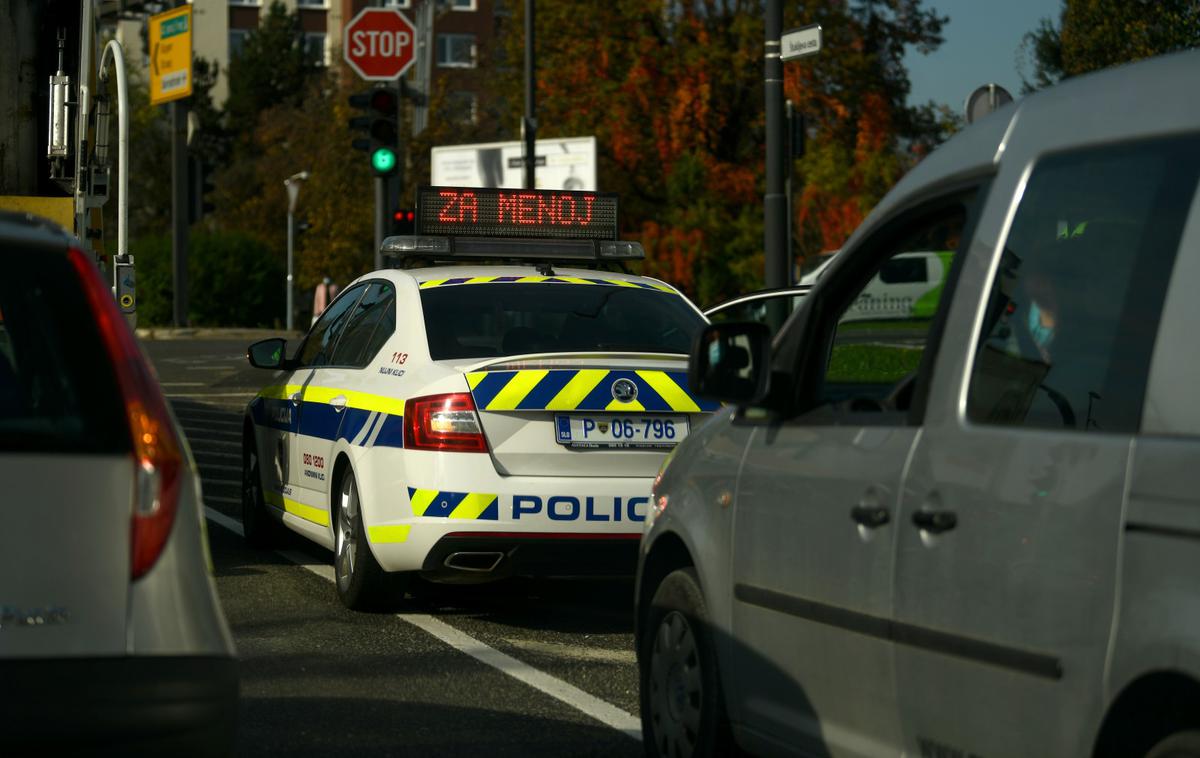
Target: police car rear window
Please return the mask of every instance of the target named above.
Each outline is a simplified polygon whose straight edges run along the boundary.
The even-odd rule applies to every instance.
[[[435,360],[496,357],[548,352],[625,352],[688,353],[693,338],[705,324],[699,313],[675,293],[621,286],[538,283],[493,283],[423,288],[421,296],[431,357]]]
[[[130,444],[121,401],[110,365],[76,274],[63,251],[31,250],[0,242],[0,260],[5,261],[5,275],[0,278],[0,450],[28,452],[92,452],[113,453],[128,452]]]

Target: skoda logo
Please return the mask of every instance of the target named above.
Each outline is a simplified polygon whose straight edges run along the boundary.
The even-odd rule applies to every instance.
[[[638,392],[636,384],[630,380],[625,378],[620,378],[614,382],[611,388],[611,393],[614,400],[624,403],[628,403],[636,400]]]

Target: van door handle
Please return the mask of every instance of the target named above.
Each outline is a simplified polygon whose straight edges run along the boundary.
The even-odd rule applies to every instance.
[[[299,391],[290,394],[290,399],[293,405],[299,406],[301,402],[302,397],[302,393]]]
[[[852,508],[850,514],[853,521],[862,526],[873,529],[887,524],[890,520],[890,513],[886,507],[880,506],[857,505]]]
[[[957,522],[956,515],[953,511],[943,510],[919,510],[912,515],[912,523],[922,530],[933,534],[937,534],[948,531],[954,528]]]
[[[334,410],[339,413],[343,411],[347,404],[347,398],[343,395],[339,395],[329,400],[329,404],[333,406]]]

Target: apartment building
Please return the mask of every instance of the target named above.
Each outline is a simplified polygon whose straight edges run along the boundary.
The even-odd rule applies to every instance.
[[[218,107],[228,98],[227,68],[265,16],[273,1],[281,3],[288,12],[297,12],[305,50],[318,65],[340,66],[344,27],[365,7],[386,7],[400,9],[418,29],[423,26],[422,15],[431,30],[418,40],[418,51],[428,55],[432,88],[445,87],[454,119],[474,123],[480,115],[480,98],[488,95],[479,67],[479,52],[491,44],[497,34],[498,18],[506,15],[505,0],[192,0],[194,18],[194,56],[215,61],[221,71],[212,93]],[[147,60],[143,39],[144,15],[170,7],[170,2],[125,3],[115,31],[132,65],[144,64]],[[343,75],[355,76],[349,69],[343,68]]]

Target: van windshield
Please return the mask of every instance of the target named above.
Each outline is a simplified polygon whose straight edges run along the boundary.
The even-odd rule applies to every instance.
[[[434,360],[486,357],[497,357],[546,352],[643,352],[687,354],[693,339],[706,323],[700,313],[677,293],[623,286],[590,284],[520,283],[491,283],[423,288],[421,298],[431,356]]]

